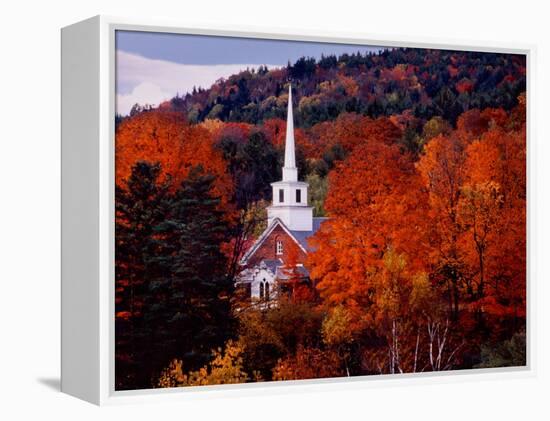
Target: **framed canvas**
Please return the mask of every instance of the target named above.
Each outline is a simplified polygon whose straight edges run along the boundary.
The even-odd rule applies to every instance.
[[[62,29],[62,391],[97,404],[226,395],[348,387],[427,382],[533,375],[528,239],[529,219],[528,160],[531,46],[464,45],[349,34],[282,33],[254,28],[219,28],[96,17]]]

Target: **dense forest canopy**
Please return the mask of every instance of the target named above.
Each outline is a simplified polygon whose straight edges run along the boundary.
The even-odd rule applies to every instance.
[[[256,124],[274,118],[286,118],[285,83],[292,80],[296,101],[295,119],[298,127],[310,127],[316,123],[334,119],[343,112],[353,112],[372,117],[396,115],[408,111],[412,116],[426,120],[439,115],[453,124],[461,113],[473,108],[501,107],[508,110],[517,104],[517,97],[526,87],[526,64],[524,56],[490,53],[396,48],[378,53],[325,56],[318,60],[305,57],[283,68],[270,70],[264,67],[248,70],[219,81],[207,89],[198,88],[184,96],[178,96],[161,106],[184,113],[190,122],[195,123],[209,119]]]
[[[526,164],[526,65],[524,55],[398,48],[374,53],[302,58],[284,68],[247,70],[155,107],[135,105],[129,117],[117,116],[116,147],[117,220],[116,241],[116,381],[118,389],[177,386],[518,365],[525,364]],[[244,310],[234,285],[242,254],[265,228],[266,208],[271,200],[270,183],[281,179],[289,82],[293,87],[298,174],[309,183],[309,202],[316,216],[329,216],[311,242],[315,249],[307,258],[315,291],[296,295],[276,306]]]

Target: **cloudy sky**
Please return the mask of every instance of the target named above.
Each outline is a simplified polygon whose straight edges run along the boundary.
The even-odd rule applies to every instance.
[[[135,103],[156,105],[179,94],[190,92],[194,86],[208,88],[219,78],[227,77],[244,69],[266,65],[270,68],[283,66],[303,56],[319,58],[323,55],[375,51],[379,47],[320,43],[239,38],[173,34],[132,31],[116,31],[116,68],[117,112],[126,116]]]

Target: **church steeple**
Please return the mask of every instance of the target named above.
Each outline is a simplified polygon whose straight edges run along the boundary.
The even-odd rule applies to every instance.
[[[294,136],[293,115],[292,92],[292,88],[290,84],[289,86],[287,120],[286,130],[285,149],[285,153],[284,166],[282,170],[283,175],[282,180],[285,181],[297,181],[297,170],[295,162],[295,143]]]
[[[308,206],[308,183],[298,181],[298,172],[295,159],[295,146],[293,120],[292,88],[289,85],[288,105],[284,165],[282,169],[282,180],[271,184],[273,191],[273,199],[272,204],[268,209],[268,226],[276,219],[281,220],[291,231],[311,231],[313,220],[312,207]]]

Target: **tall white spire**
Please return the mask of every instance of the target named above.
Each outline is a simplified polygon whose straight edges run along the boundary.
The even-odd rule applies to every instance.
[[[289,86],[286,139],[285,142],[285,153],[284,166],[282,170],[282,180],[271,184],[273,192],[273,200],[272,205],[268,207],[267,211],[268,215],[268,225],[271,225],[274,221],[279,220],[291,231],[312,231],[313,227],[313,208],[308,205],[308,183],[304,182],[298,181],[298,177],[295,159],[295,146],[293,120],[292,93],[291,86]]]
[[[293,116],[292,93],[291,85],[289,85],[288,104],[285,149],[285,153],[284,166],[282,171],[283,173],[282,181],[297,181],[297,170],[295,162],[295,142],[294,137]]]

